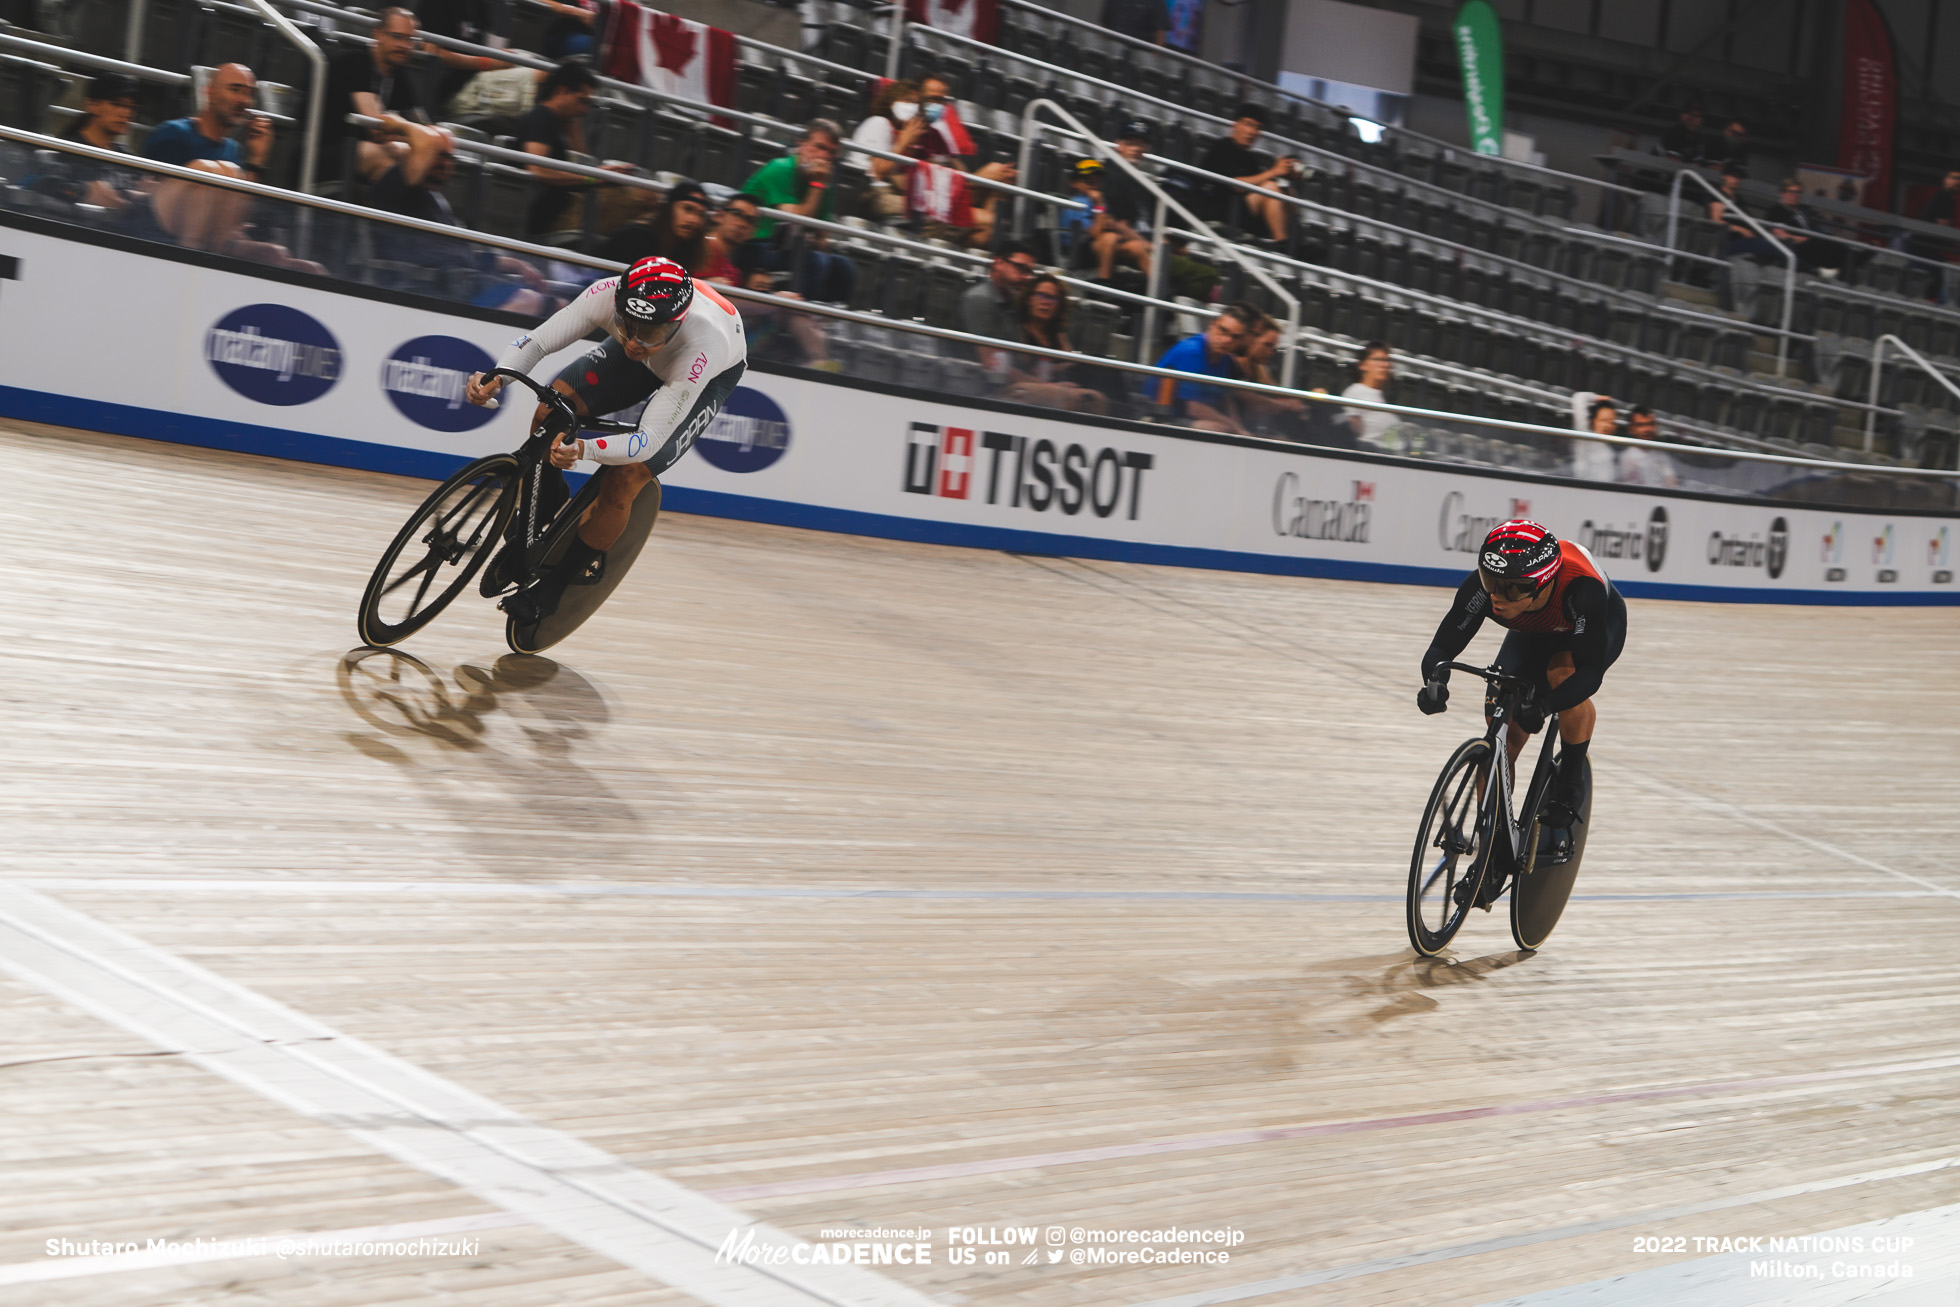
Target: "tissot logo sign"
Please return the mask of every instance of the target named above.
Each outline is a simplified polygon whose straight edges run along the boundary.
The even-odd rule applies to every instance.
[[[207,331],[204,351],[215,373],[231,388],[252,401],[270,405],[291,406],[311,402],[326,393],[340,377],[342,357],[337,341],[326,327],[308,315],[284,305],[265,303],[242,307],[224,316]]]
[[[727,472],[750,473],[767,468],[782,458],[790,443],[790,424],[784,411],[773,399],[753,388],[739,387],[734,390],[721,411],[701,434],[695,449],[710,464]]]
[[[1142,512],[1144,475],[1155,466],[1153,454],[996,432],[915,422],[911,424],[902,485],[905,492],[959,500],[974,500],[1037,512],[1057,511],[1070,516],[1089,510],[1095,517],[1121,516],[1136,521]]]
[[[1581,524],[1577,539],[1597,558],[1644,560],[1647,572],[1658,572],[1664,563],[1667,540],[1667,514],[1664,507],[1655,506],[1644,529],[1637,524],[1602,524],[1587,520]]]
[[[1440,546],[1444,551],[1471,554],[1477,553],[1492,528],[1507,520],[1530,517],[1530,500],[1512,498],[1508,511],[1499,515],[1483,516],[1467,510],[1465,496],[1460,492],[1451,491],[1444,496],[1439,517],[1438,536]]]
[[[490,355],[472,343],[450,336],[433,335],[414,338],[397,347],[381,366],[381,386],[391,402],[403,416],[423,427],[444,432],[460,432],[480,427],[497,416],[496,410],[469,404],[465,392],[470,375],[490,370],[495,364]]]
[[[1275,534],[1302,539],[1325,540],[1368,544],[1376,486],[1373,482],[1351,481],[1348,498],[1322,498],[1303,493],[1301,478],[1296,472],[1285,472],[1277,479],[1272,506],[1272,523]]]
[[[1707,548],[1707,561],[1712,567],[1763,568],[1771,579],[1780,578],[1788,557],[1789,533],[1787,520],[1779,516],[1772,521],[1767,536],[1756,534],[1730,536],[1718,530],[1710,535]]]

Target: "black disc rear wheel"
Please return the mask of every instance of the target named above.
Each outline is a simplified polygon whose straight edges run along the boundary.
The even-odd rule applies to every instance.
[[[360,605],[357,625],[362,642],[382,648],[398,643],[430,622],[467,586],[495,549],[516,505],[518,462],[511,454],[496,454],[469,463],[437,488],[400,530],[374,571]]]
[[[1426,806],[1412,856],[1407,895],[1407,925],[1411,943],[1418,953],[1431,957],[1445,948],[1460,928],[1476,896],[1490,858],[1489,832],[1481,828],[1482,794],[1478,781],[1490,759],[1490,745],[1480,738],[1460,745],[1439,776]]]

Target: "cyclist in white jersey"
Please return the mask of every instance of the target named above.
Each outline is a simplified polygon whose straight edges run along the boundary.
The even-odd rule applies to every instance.
[[[580,297],[506,348],[496,366],[527,373],[542,359],[600,331],[608,338],[564,368],[553,384],[582,416],[605,415],[648,400],[636,433],[585,440],[566,430],[555,433],[540,517],[554,515],[570,495],[561,474],[583,458],[602,464],[600,493],[583,518],[576,538],[548,582],[512,599],[536,610],[534,620],[553,611],[567,584],[596,565],[626,529],[635,499],[649,482],[680,459],[721,408],[746,370],[746,347],[741,316],[732,303],[671,260],[651,256],[635,263],[623,275],[594,282]],[[503,386],[503,379],[472,375],[465,394],[474,405],[488,404]],[[501,553],[483,579],[486,594],[507,583]],[[532,420],[534,430],[552,410],[540,404]]]

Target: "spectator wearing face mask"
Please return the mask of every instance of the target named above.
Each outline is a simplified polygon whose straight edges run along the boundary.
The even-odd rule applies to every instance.
[[[920,91],[916,81],[897,80],[886,83],[878,92],[870,115],[857,126],[851,137],[851,145],[894,154],[911,155],[924,136],[928,125],[920,112]],[[864,198],[864,216],[884,220],[902,219],[906,212],[906,193],[910,169],[903,163],[860,152],[851,153],[848,162],[870,175],[873,185]]]

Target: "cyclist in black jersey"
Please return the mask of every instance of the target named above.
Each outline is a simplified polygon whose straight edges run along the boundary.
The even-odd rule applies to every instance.
[[[1508,630],[1494,667],[1537,682],[1538,691],[1522,718],[1512,720],[1506,746],[1514,764],[1528,736],[1541,727],[1545,713],[1558,713],[1562,749],[1559,769],[1540,815],[1546,829],[1568,832],[1584,805],[1580,790],[1587,751],[1598,719],[1592,699],[1624,647],[1627,622],[1626,603],[1584,546],[1558,540],[1538,523],[1517,519],[1498,524],[1485,538],[1477,568],[1459,587],[1451,607],[1421,659],[1425,684],[1416,701],[1425,715],[1446,711],[1448,663],[1466,648],[1487,616]]]

